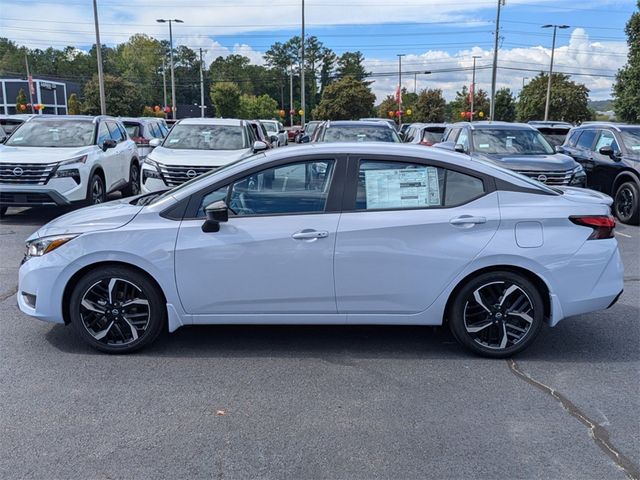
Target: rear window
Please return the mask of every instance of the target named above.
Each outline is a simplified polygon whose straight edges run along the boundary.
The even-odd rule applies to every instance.
[[[130,138],[140,137],[140,126],[139,124],[131,123],[125,123],[124,125],[126,130]]]
[[[382,125],[380,127],[368,126],[332,126],[326,129],[322,142],[385,142],[400,143],[400,140],[396,132],[390,128]]]
[[[441,142],[444,129],[425,129],[423,133],[422,140],[423,142],[427,142],[432,144]]]

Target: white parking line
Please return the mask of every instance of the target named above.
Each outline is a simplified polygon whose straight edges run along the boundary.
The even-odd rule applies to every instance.
[[[632,236],[621,232],[616,231],[615,234],[625,237],[629,238],[633,238]]]

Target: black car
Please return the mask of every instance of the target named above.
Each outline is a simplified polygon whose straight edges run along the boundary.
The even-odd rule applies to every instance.
[[[570,155],[583,166],[587,176],[587,186],[607,194],[614,198],[613,211],[621,222],[638,225],[640,221],[640,126],[608,123],[590,123],[585,125],[572,129],[562,147],[565,153]]]
[[[546,121],[529,121],[528,124],[532,126],[542,133],[542,134],[553,147],[563,144],[569,132],[573,126],[572,124],[566,122]]]
[[[318,126],[314,136],[313,141],[322,143],[333,142],[379,142],[402,143],[397,131],[386,122],[382,121],[361,121],[327,121]]]
[[[527,124],[500,122],[460,122],[448,126],[443,137],[443,143],[435,144],[436,147],[449,149],[468,154],[473,158],[488,161],[517,172],[551,186],[576,186],[581,187],[585,185],[586,176],[582,166],[574,161],[570,156],[557,152],[538,130]]]

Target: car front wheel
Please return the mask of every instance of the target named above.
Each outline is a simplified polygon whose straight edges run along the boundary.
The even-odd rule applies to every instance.
[[[84,341],[94,348],[107,353],[128,353],[139,349],[151,343],[157,338],[166,322],[166,310],[163,298],[157,287],[143,274],[131,268],[115,266],[93,270],[81,278],[74,287],[70,299],[70,320],[75,331]]]
[[[101,176],[95,173],[91,177],[88,187],[87,192],[86,205],[95,205],[106,202],[106,193],[104,181],[103,181]]]
[[[535,285],[521,274],[505,271],[498,271],[482,274],[468,281],[460,290],[454,299],[449,312],[449,322],[452,333],[461,344],[475,353],[485,357],[498,358],[509,357],[527,348],[539,333],[544,319],[544,304],[540,293]]]
[[[140,183],[140,169],[136,163],[132,163],[130,166],[129,183],[126,188],[122,191],[124,197],[135,196],[139,194],[141,190]]]
[[[614,204],[613,206],[616,217],[623,223],[637,225],[640,223],[640,192],[637,184],[631,181],[621,184],[615,193]]]

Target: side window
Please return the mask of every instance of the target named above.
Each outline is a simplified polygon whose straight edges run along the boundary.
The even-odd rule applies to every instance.
[[[604,146],[611,146],[614,152],[619,152],[619,148],[614,136],[613,133],[607,130],[601,130],[599,137],[594,150],[597,152]]]
[[[447,136],[446,141],[450,142],[454,142],[456,141],[461,129],[458,127],[450,130]]]
[[[438,167],[420,164],[364,160],[360,162],[356,206],[356,210],[373,210],[447,207],[459,205],[470,201],[483,195],[485,191],[483,181],[475,177],[454,171]]]
[[[118,125],[112,122],[106,122],[108,127],[110,131],[110,138],[116,141],[116,142],[120,142],[124,140],[122,133],[119,128]]]
[[[98,146],[102,147],[104,141],[111,138],[111,133],[108,128],[106,122],[101,122],[99,126],[98,132],[97,143]]]
[[[329,191],[335,161],[331,160],[312,161],[293,163],[272,168],[250,175],[233,183],[227,192],[227,186],[205,196],[199,209],[198,216],[204,216],[204,207],[212,202],[226,198],[229,207],[237,216],[287,214],[320,213],[324,211]]]
[[[228,192],[228,186],[224,186],[224,187],[209,193],[203,197],[202,201],[197,213],[197,218],[202,218],[206,217],[204,209],[209,205],[217,201],[226,200]]]
[[[582,132],[583,131],[577,130],[572,132],[569,136],[566,141],[566,144],[571,147],[575,147],[577,143],[579,137]]]
[[[588,129],[583,131],[582,135],[579,138],[576,144],[576,147],[588,150],[590,150],[593,144],[596,134],[596,130]]]
[[[466,129],[461,129],[460,134],[457,139],[456,144],[460,144],[464,146],[465,150],[468,150],[469,146],[469,142],[468,133]]]

